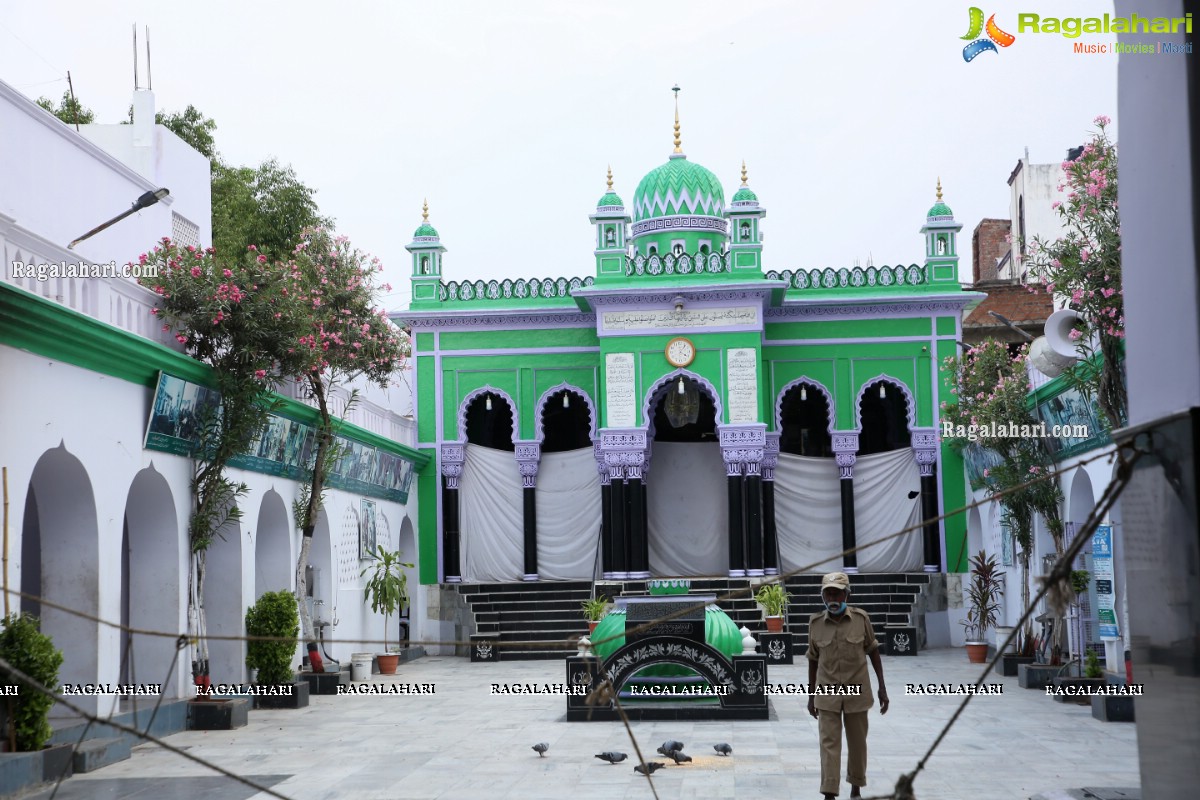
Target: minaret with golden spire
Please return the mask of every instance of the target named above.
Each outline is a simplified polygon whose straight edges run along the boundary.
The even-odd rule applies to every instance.
[[[942,202],[943,199],[941,182],[939,176],[937,180],[936,194],[936,198],[937,202]]]
[[[610,194],[613,190],[613,177],[611,167],[611,165],[608,165],[607,172],[607,189]]]
[[[672,89],[675,96],[675,109],[674,132],[674,145],[673,156],[677,155],[682,157],[683,153],[681,146],[680,121],[679,117],[678,96],[680,88],[677,84]]]
[[[748,182],[747,169],[745,160],[743,159],[741,169],[741,187],[748,187]]]
[[[428,223],[428,205],[427,198],[423,199],[422,215],[423,223]]]

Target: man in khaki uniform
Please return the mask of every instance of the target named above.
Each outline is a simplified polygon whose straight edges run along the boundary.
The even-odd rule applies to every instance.
[[[874,703],[867,667],[868,657],[876,674],[881,713],[886,713],[889,706],[878,644],[867,613],[858,608],[848,607],[849,579],[843,571],[826,574],[822,580],[821,595],[827,610],[811,616],[809,624],[809,644],[808,711],[814,717],[819,717],[821,756],[821,791],[827,800],[839,794],[842,732],[844,726],[848,748],[847,778],[851,786],[851,797],[861,797],[860,788],[866,785],[868,710]],[[849,687],[844,693],[814,694],[815,687]],[[856,690],[860,692],[857,696],[847,693]]]

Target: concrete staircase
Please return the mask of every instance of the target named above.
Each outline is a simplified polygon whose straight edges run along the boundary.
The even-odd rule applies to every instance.
[[[502,660],[561,659],[575,650],[574,641],[588,631],[580,606],[592,594],[590,581],[552,582],[459,584],[456,589],[469,608],[472,634],[498,642]],[[921,626],[918,598],[929,583],[929,575],[897,573],[851,575],[851,603],[867,611],[881,643],[887,626]],[[717,601],[739,627],[745,626],[757,634],[765,630],[760,608],[752,596],[750,579],[692,578],[691,591],[697,594],[714,594],[721,598],[740,591],[736,598]],[[786,585],[790,598],[787,614],[787,629],[793,633],[793,654],[802,655],[807,648],[809,615],[824,610],[819,598],[820,575],[800,575],[788,579]],[[647,581],[600,581],[595,585],[596,594],[610,597],[647,595]]]

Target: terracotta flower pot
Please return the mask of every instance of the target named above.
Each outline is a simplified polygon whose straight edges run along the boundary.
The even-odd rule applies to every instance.
[[[398,666],[400,654],[390,653],[388,654],[378,654],[376,658],[378,662],[380,674],[384,674],[388,675],[395,674]]]
[[[599,623],[599,620],[588,620],[587,622],[588,624],[589,634],[594,632]]]
[[[782,616],[768,616],[765,618],[767,631],[771,633],[775,633],[782,632],[783,626],[783,620]]]
[[[970,663],[985,663],[987,659],[987,653],[989,645],[985,642],[978,643],[966,642],[966,647],[969,660]]]

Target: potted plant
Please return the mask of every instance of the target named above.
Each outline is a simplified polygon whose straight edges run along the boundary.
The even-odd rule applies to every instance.
[[[296,650],[299,631],[299,619],[294,596],[288,591],[265,592],[246,612],[245,621],[248,639],[246,662],[248,668],[256,671],[256,685],[263,688],[267,693],[256,696],[256,703],[259,707],[296,708],[307,705],[308,683],[296,681],[292,663]]]
[[[789,596],[780,582],[764,583],[756,592],[755,599],[764,609],[768,632],[781,632],[783,627],[783,619]]]
[[[0,774],[12,771],[14,775],[24,774],[30,776],[30,785],[70,775],[74,746],[70,744],[51,746],[47,745],[52,733],[47,717],[55,699],[36,690],[32,684],[0,669],[0,686],[15,686],[16,694],[3,697],[0,716],[4,723],[0,730],[4,754],[0,756]],[[0,658],[33,681],[54,691],[58,689],[58,672],[63,660],[62,652],[53,645],[52,639],[41,632],[38,618],[26,614],[13,614],[2,619],[3,627],[0,631]],[[15,762],[32,762],[24,769]],[[24,788],[19,779],[16,788]]]
[[[590,633],[594,631],[599,622],[605,615],[609,607],[609,600],[603,595],[585,600],[581,604],[582,611],[585,619],[588,623]]]
[[[384,614],[384,652],[377,655],[380,674],[394,674],[399,661],[399,653],[390,652],[387,643],[388,618],[408,603],[407,584],[407,576],[403,569],[413,567],[412,563],[402,562],[400,552],[378,548],[370,552],[373,562],[362,570],[361,576],[370,576],[364,589],[364,597],[370,604],[373,612]]]
[[[994,556],[989,556],[982,550],[976,555],[970,558],[970,562],[972,566],[967,594],[970,604],[964,626],[968,656],[971,663],[982,663],[986,660],[988,644],[986,639],[988,630],[996,626],[998,613],[1000,609],[999,601],[1003,591],[997,562]]]

